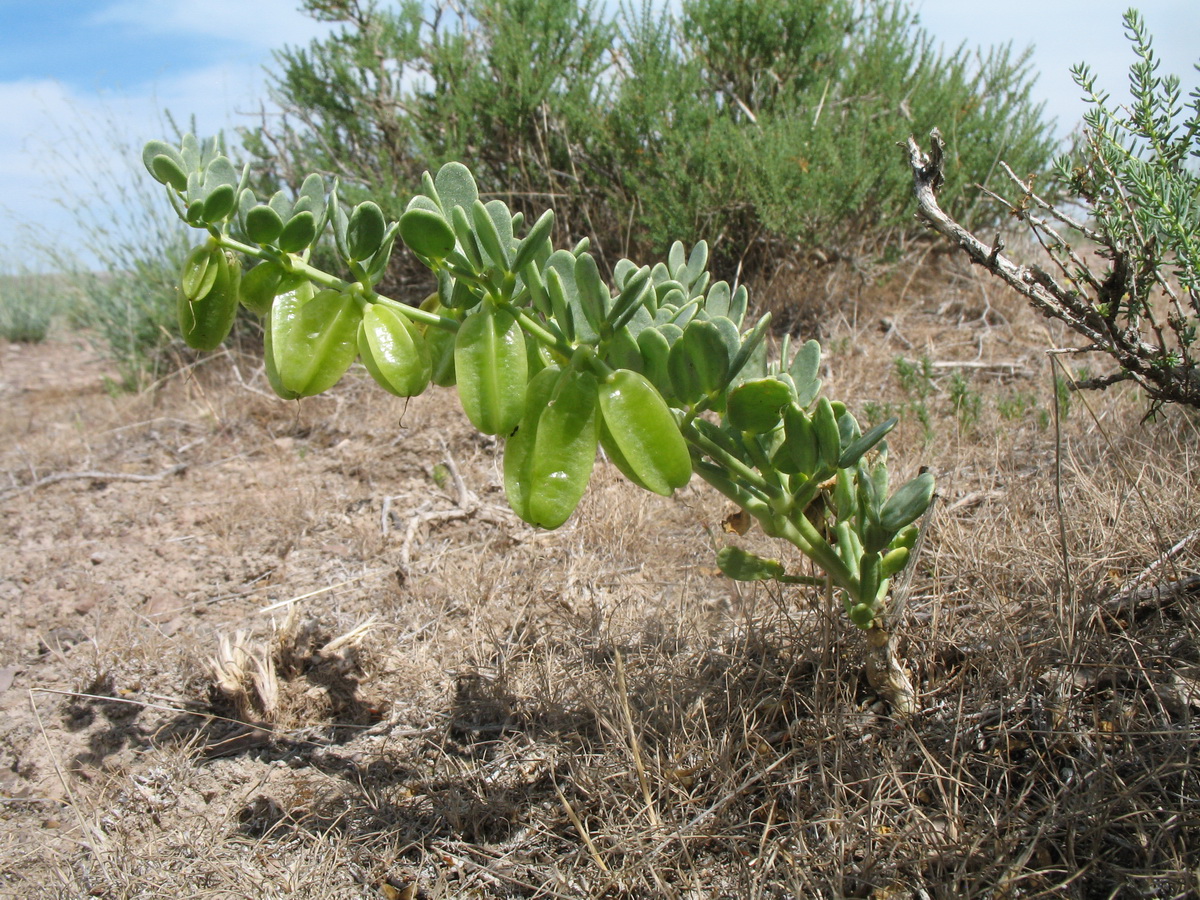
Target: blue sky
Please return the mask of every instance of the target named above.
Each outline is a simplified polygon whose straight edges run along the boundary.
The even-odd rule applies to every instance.
[[[129,160],[144,141],[168,134],[161,110],[168,109],[182,122],[195,115],[197,130],[204,134],[253,123],[250,117],[266,100],[264,67],[271,65],[271,50],[306,43],[329,28],[299,13],[297,0],[0,0],[0,268],[5,268],[31,225],[41,240],[74,241],[79,235],[72,216],[55,202],[66,193],[86,196],[88,179],[109,171],[129,182]],[[1122,34],[1121,16],[1129,0],[1013,0],[999,5],[967,0],[912,0],[924,26],[946,45],[988,46],[1012,41],[1018,49],[1035,43],[1034,67],[1041,74],[1036,92],[1065,133],[1084,110],[1068,72],[1072,64],[1086,59],[1099,74],[1101,85],[1119,97],[1131,57]],[[1200,0],[1145,0],[1139,5],[1149,25],[1166,72],[1180,75],[1188,89],[1200,79],[1192,64],[1200,58]]]

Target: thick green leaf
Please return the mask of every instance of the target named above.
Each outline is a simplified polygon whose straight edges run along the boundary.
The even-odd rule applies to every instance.
[[[279,249],[287,253],[297,253],[301,252],[310,246],[316,238],[317,234],[315,217],[313,213],[305,210],[295,213],[286,223],[277,240],[277,245]]]
[[[555,219],[553,210],[546,210],[521,241],[514,255],[512,265],[513,271],[520,273],[528,263],[534,260],[539,250],[548,244],[553,227]]]
[[[730,424],[739,431],[752,434],[761,434],[771,431],[780,424],[784,408],[792,402],[792,392],[787,385],[775,378],[765,378],[744,382],[730,392],[727,400],[726,415]]]
[[[444,258],[454,250],[456,242],[455,231],[442,215],[419,208],[414,208],[404,212],[399,221],[400,235],[405,244],[420,256],[428,259],[439,260]]]
[[[261,245],[270,244],[278,238],[283,229],[283,221],[275,210],[269,206],[261,205],[252,208],[246,213],[245,226],[247,237],[253,242]]]
[[[348,258],[355,261],[366,260],[373,256],[381,247],[386,229],[385,217],[380,207],[372,201],[365,201],[354,208],[347,222],[345,242]],[[451,233],[451,250],[453,247],[453,237]]]
[[[732,545],[721,547],[717,554],[717,564],[723,574],[735,580],[746,581],[778,580],[786,574],[785,567],[777,560],[763,558]]]
[[[671,348],[668,360],[668,369],[675,396],[684,403],[691,404],[726,388],[731,357],[726,339],[720,327],[711,321],[693,320],[685,328],[680,338]]]
[[[434,180],[443,211],[448,214],[453,207],[458,207],[469,213],[479,196],[475,180],[467,167],[457,162],[451,162],[442,166]]]
[[[808,407],[819,394],[821,387],[821,381],[819,374],[821,359],[821,345],[815,340],[809,340],[802,345],[796,353],[788,370],[796,389],[798,405],[803,409]]]
[[[850,468],[856,465],[862,457],[879,443],[886,435],[892,431],[898,422],[897,417],[893,417],[873,427],[867,432],[851,442],[847,448],[843,451],[838,461],[838,468]]]
[[[603,283],[595,259],[589,254],[583,254],[575,259],[574,272],[580,307],[588,324],[595,333],[599,334],[608,314],[611,301],[608,289]]]

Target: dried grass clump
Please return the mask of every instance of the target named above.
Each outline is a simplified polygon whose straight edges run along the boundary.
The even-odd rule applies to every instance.
[[[363,642],[378,626],[371,618],[334,637],[313,618],[302,616],[293,602],[282,622],[273,625],[271,635],[257,638],[242,630],[219,636],[217,654],[208,661],[213,701],[225,721],[241,722],[250,727],[209,743],[209,754],[240,749],[248,732],[265,741],[279,738],[288,741],[351,726],[364,727],[379,721],[385,702],[361,685],[369,678],[361,652]]]

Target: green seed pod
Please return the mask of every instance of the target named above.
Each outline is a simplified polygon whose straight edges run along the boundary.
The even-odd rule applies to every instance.
[[[893,417],[877,425],[851,442],[839,457],[837,464],[839,468],[850,468],[855,466],[865,454],[875,447],[896,425],[898,421],[897,417]],[[845,416],[842,421],[847,421]]]
[[[931,502],[935,484],[934,476],[929,472],[924,472],[908,482],[896,491],[885,503],[880,514],[880,526],[893,535],[923,515]]]
[[[527,386],[525,411],[516,429],[505,440],[503,466],[505,494],[511,508],[524,521],[537,525],[529,508],[533,490],[533,470],[538,426],[542,413],[548,406],[555,387],[563,371],[557,364],[546,367],[532,377]]]
[[[406,245],[417,254],[428,259],[437,260],[443,259],[454,250],[456,240],[454,230],[442,215],[420,208],[411,208],[401,216],[399,227],[400,235]]]
[[[637,484],[666,497],[689,482],[692,472],[691,457],[671,410],[650,381],[638,373],[628,370],[618,370],[598,385],[601,414],[613,451],[608,455]]]
[[[300,394],[284,386],[280,378],[277,365],[278,356],[275,351],[274,329],[272,324],[273,316],[268,316],[264,321],[264,367],[268,382],[276,395],[285,400],[292,400],[300,398]],[[310,283],[306,282],[296,288],[294,293],[299,294],[309,300],[315,293]],[[294,292],[286,292],[278,298],[284,303],[289,303],[293,300],[289,295]]]
[[[456,379],[454,360],[454,352],[456,333],[436,326],[422,326],[422,331],[429,349],[432,366],[431,381],[441,387],[450,387],[455,385]],[[458,317],[460,313],[453,312],[441,304],[437,292],[429,295],[421,305],[420,309],[442,316],[452,315]]]
[[[311,396],[322,393],[335,385],[350,366],[358,352],[358,330],[363,312],[357,298],[350,292],[323,290],[313,295],[299,289],[276,297],[269,317],[274,363],[280,385],[293,396]]]
[[[919,527],[915,524],[911,524],[900,530],[891,543],[892,548],[900,548],[902,547],[910,549],[914,547],[919,536]]]
[[[717,564],[722,573],[728,577],[740,581],[780,580],[786,573],[784,566],[777,560],[763,558],[735,546],[730,545],[721,548],[717,554]]]
[[[556,366],[548,366],[536,374],[529,384],[526,409],[519,426],[506,442],[504,457],[504,477],[506,494],[513,509],[524,521],[548,529],[557,528],[567,520],[582,498],[594,466],[599,437],[596,379],[593,375],[570,368],[565,371]]]
[[[374,302],[363,313],[357,340],[358,351],[364,365],[375,381],[383,388],[396,396],[409,397],[423,393],[430,381],[432,373],[432,362],[428,345],[424,337],[408,317],[390,307]]]
[[[250,240],[260,245],[271,244],[279,237],[283,229],[283,221],[278,212],[269,206],[265,205],[258,205],[246,212],[245,225],[246,233]]]
[[[903,569],[907,564],[909,560],[911,552],[908,547],[898,547],[885,554],[882,559],[881,564],[881,576],[884,578],[890,578]]]
[[[726,416],[730,424],[736,429],[745,433],[758,434],[769,432],[779,425],[784,409],[792,400],[792,393],[788,385],[775,378],[764,378],[744,382],[730,392],[727,399]]]
[[[250,269],[242,279],[240,295],[241,304],[260,318],[267,315],[283,280],[284,271],[278,263],[269,260],[261,263]]]
[[[461,404],[472,424],[484,434],[508,435],[519,423],[524,413],[526,387],[529,379],[524,334],[512,312],[485,301],[480,307],[465,318],[457,333],[454,354],[457,383]]]
[[[872,627],[875,617],[875,612],[872,606],[865,603],[859,603],[850,608],[848,615],[852,623],[862,630],[868,630]]]
[[[177,311],[182,336],[187,344],[194,349],[207,351],[217,348],[228,335],[236,317],[239,300],[240,265],[230,261],[219,247],[213,245],[206,251],[209,258],[198,277],[189,277],[189,268],[186,262],[183,282],[194,288],[193,296],[182,286],[178,294]],[[194,265],[190,272],[197,270]]]
[[[186,257],[181,271],[180,286],[183,297],[191,302],[209,294],[217,277],[216,261],[222,252],[216,244],[210,241],[193,248]]]

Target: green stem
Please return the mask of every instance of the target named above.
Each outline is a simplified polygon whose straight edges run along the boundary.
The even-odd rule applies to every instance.
[[[574,355],[576,347],[571,344],[560,334],[556,334],[550,331],[532,317],[525,308],[510,307],[511,311],[516,315],[522,329],[533,338],[559,352],[564,358],[569,359]]]
[[[746,465],[717,444],[699,432],[686,418],[679,428],[685,439],[704,454],[743,483],[752,486],[760,493],[765,496],[770,493],[767,483],[758,472]]]
[[[750,432],[743,432],[741,436],[742,443],[746,448],[754,463],[761,474],[769,494],[774,497],[782,499],[786,497],[790,500],[789,493],[782,482],[780,473],[776,469],[767,456],[758,439],[758,435]],[[787,509],[778,506],[776,512],[782,515],[790,511],[790,502]]]
[[[222,235],[217,239],[222,246],[260,260],[277,262],[293,272],[300,272],[310,281],[322,287],[334,290],[344,291],[359,283],[347,281],[317,268],[308,263],[272,250],[245,244],[227,236]],[[440,316],[371,291],[368,298],[372,302],[381,303],[394,309],[414,321],[452,332],[458,331],[458,321],[450,317]]]
[[[754,496],[744,488],[734,483],[717,465],[701,460],[696,462],[695,471],[707,482],[759,521],[766,534],[789,541],[827,573],[834,583],[856,598],[860,590],[858,581],[812,524],[802,517],[800,522],[794,522],[775,513],[768,502]]]

